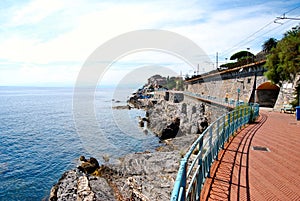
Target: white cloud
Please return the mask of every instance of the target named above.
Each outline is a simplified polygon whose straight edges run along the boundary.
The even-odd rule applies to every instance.
[[[214,3],[195,1],[134,1],[117,3],[113,1],[103,1],[99,2],[89,1],[58,1],[34,0],[22,6],[16,4],[10,10],[8,21],[0,22],[2,26],[0,37],[0,56],[1,84],[19,82],[27,83],[32,81],[43,82],[55,82],[55,79],[65,82],[63,77],[67,78],[66,82],[75,81],[74,72],[78,72],[80,66],[95,49],[108,40],[123,33],[140,29],[164,29],[176,32],[191,39],[199,45],[204,51],[210,55],[213,61],[216,52],[223,52],[244,39],[274,19],[281,11],[276,8],[283,5],[281,1],[264,2],[243,7],[244,1],[236,1],[229,5],[228,1]],[[229,51],[222,57],[228,57],[235,51],[249,47],[254,51],[259,51],[261,41],[255,40],[251,43],[243,43]],[[263,37],[273,36],[280,34],[271,31],[276,25],[268,27],[270,32]],[[9,78],[7,76],[21,72],[26,76],[13,77]],[[145,56],[136,57],[132,61],[145,60]],[[4,66],[15,66],[10,71]],[[283,25],[281,32],[286,31]],[[158,61],[165,62],[161,57]],[[66,65],[67,70],[61,67]],[[2,79],[3,74],[6,78]],[[38,79],[33,77],[44,78]],[[155,56],[158,58],[163,56]],[[116,69],[111,71],[116,72]]]
[[[29,64],[22,64],[19,68],[15,69],[9,68],[1,72],[0,77],[0,86],[21,85],[38,85],[44,86],[49,84],[54,85],[60,85],[58,84],[67,85],[73,85],[75,81],[80,68],[80,66],[73,66],[71,65],[67,66],[63,65],[45,66],[41,66]]]
[[[46,0],[34,0],[29,3],[20,9],[21,8],[17,8],[12,12],[14,12],[12,17],[8,24],[11,26],[15,26],[31,24],[35,24],[39,22],[47,17],[51,15],[55,12],[58,11],[63,8],[64,4],[63,5],[63,1],[55,0],[50,0],[52,1]]]
[[[132,84],[136,82],[140,84],[144,82],[151,76],[155,74],[159,74],[165,76],[180,76],[180,73],[184,73],[189,72],[192,74],[194,70],[191,66],[180,59],[170,54],[152,51],[141,51],[126,56],[117,61],[111,65],[99,82],[105,85],[121,83]],[[184,68],[185,72],[181,72]]]
[[[271,37],[277,38],[282,36],[282,32],[277,32],[281,25],[272,23],[275,18],[273,13],[267,12],[271,8],[264,5],[255,5],[244,8],[237,7],[213,12],[211,15],[207,16],[207,20],[203,23],[179,26],[177,27],[170,27],[170,30],[186,36],[196,42],[206,52],[210,55],[213,62],[217,51],[221,57],[223,63],[225,58],[226,57],[230,57],[233,53],[250,48],[250,51],[257,53],[261,50],[261,46],[265,40]],[[265,27],[262,31],[255,33],[267,24],[270,26]],[[282,27],[284,31],[289,28],[286,24]]]

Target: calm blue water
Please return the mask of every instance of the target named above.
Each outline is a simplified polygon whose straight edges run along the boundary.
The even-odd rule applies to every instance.
[[[69,88],[40,88],[18,87],[0,87],[0,200],[40,200],[48,196],[52,185],[55,184],[65,170],[71,169],[76,167],[79,155],[94,156],[98,159],[100,163],[104,161],[101,156],[105,154],[109,156],[112,162],[116,159],[128,153],[155,149],[158,145],[158,139],[151,134],[145,134],[142,129],[137,127],[137,116],[144,115],[144,112],[139,110],[111,110],[112,98],[122,101],[117,104],[125,104],[126,96],[130,94],[130,90],[118,90],[114,97],[110,89],[98,89],[95,95],[95,111],[99,129],[101,133],[105,135],[107,139],[99,139],[93,133],[94,137],[78,135],[73,118],[72,105],[73,89]],[[97,145],[89,147],[88,141],[96,141]]]

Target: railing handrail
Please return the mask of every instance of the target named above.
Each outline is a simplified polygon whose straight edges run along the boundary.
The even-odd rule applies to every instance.
[[[200,94],[187,91],[183,91],[184,94],[190,96],[197,98],[201,98],[200,99],[212,101],[221,105],[233,107],[241,105],[245,104],[244,103],[244,102],[240,100],[238,103],[236,100],[232,99],[228,99],[226,103],[226,99],[224,98],[217,97],[213,96],[209,96]]]
[[[209,176],[209,171],[212,164],[214,160],[217,156],[220,149],[224,147],[224,144],[235,131],[256,118],[259,114],[259,104],[251,104],[251,105],[243,107],[238,108],[228,113],[221,116],[208,127],[193,143],[188,151],[182,159],[180,165],[173,189],[171,197],[171,201],[183,201],[187,199],[190,200],[199,200],[202,187],[207,176]],[[194,159],[190,164],[189,159],[197,147],[199,149],[198,153]],[[198,163],[196,167],[197,161]],[[188,178],[192,177],[192,179]]]

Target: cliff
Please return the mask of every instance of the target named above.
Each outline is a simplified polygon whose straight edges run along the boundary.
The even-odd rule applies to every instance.
[[[189,102],[174,103],[171,101],[160,100],[155,105],[148,108],[146,118],[148,128],[161,137],[163,132],[172,122],[176,117],[179,128],[174,134],[175,138],[164,140],[162,146],[158,148],[156,152],[152,153],[148,152],[129,154],[119,159],[119,162],[115,164],[104,164],[100,166],[96,162],[96,171],[92,168],[90,164],[82,164],[79,168],[65,172],[63,176],[51,190],[50,201],[75,200],[169,200],[179,167],[180,160],[200,133],[206,129],[209,123],[209,119],[206,115],[206,107],[204,103],[189,100]],[[86,171],[83,166],[94,170],[90,172]]]
[[[146,152],[129,154],[119,160],[119,163],[115,164],[109,164],[101,165],[98,170],[91,174],[84,173],[78,169],[71,170],[64,173],[62,177],[52,189],[49,200],[53,201],[72,200],[148,200],[168,200],[170,197],[179,166],[180,159],[186,152],[190,146],[199,135],[187,135],[189,136],[178,137],[171,140],[167,140],[164,145],[158,148],[157,152],[152,153]]]

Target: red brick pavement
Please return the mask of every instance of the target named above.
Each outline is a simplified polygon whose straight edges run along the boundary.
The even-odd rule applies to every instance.
[[[262,110],[259,118],[256,123],[250,125],[240,131],[236,135],[219,154],[218,160],[214,162],[211,171],[211,177],[207,179],[204,185],[201,196],[201,200],[255,200],[259,201],[268,200],[278,200],[282,201],[289,200],[296,200],[300,201],[300,121],[296,121],[295,115]],[[254,150],[253,147],[267,149],[267,151],[261,150]]]

